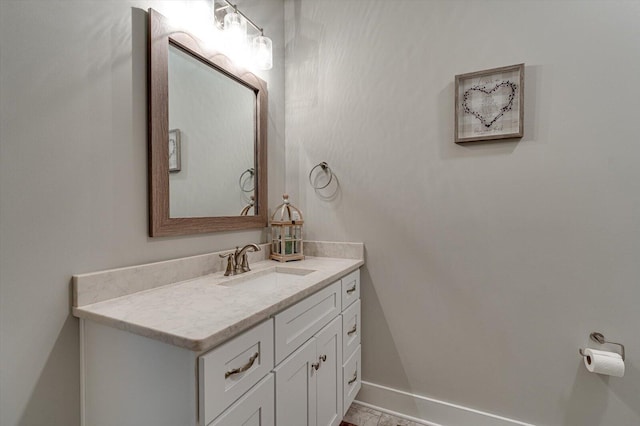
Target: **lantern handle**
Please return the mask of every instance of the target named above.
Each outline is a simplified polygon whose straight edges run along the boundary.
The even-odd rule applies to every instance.
[[[247,216],[252,207],[255,205],[255,199],[253,195],[250,198],[249,204],[243,208],[240,214],[240,216]]]
[[[327,163],[323,161],[312,168],[309,174],[309,182],[313,189],[317,190],[326,188],[331,183],[333,178],[333,174],[331,169]],[[319,166],[324,172],[329,174],[329,181],[323,186],[315,186],[311,178],[313,173]]]

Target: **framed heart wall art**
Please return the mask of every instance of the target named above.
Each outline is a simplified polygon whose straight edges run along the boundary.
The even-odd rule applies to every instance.
[[[515,65],[474,72],[455,76],[455,143],[515,138],[523,137],[524,101],[524,64]]]

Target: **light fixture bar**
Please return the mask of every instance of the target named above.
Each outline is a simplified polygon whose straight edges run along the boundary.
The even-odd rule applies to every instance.
[[[263,34],[263,28],[262,28],[257,25],[248,17],[241,11],[237,8],[237,5],[233,5],[229,0],[224,0],[224,2],[228,5],[218,9],[219,10],[221,10],[230,7],[234,9],[235,13],[237,13],[240,15],[258,31],[259,31],[262,36]]]

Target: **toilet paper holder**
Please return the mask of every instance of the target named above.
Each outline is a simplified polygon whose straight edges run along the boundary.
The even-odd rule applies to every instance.
[[[621,350],[621,357],[624,362],[625,358],[625,348],[623,344],[609,341],[606,341],[604,336],[602,333],[596,332],[592,332],[590,335],[591,340],[592,340],[600,344],[609,344],[616,345],[620,346]],[[582,347],[581,349],[580,347],[579,352],[581,356],[585,357],[588,356],[584,353]]]

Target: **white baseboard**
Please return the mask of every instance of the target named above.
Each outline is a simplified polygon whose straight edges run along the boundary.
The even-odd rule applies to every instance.
[[[430,426],[536,426],[531,424],[458,405],[402,391],[384,386],[362,381],[362,387],[356,398],[356,403],[420,424]]]

